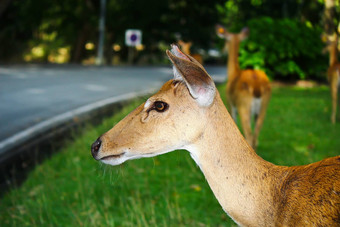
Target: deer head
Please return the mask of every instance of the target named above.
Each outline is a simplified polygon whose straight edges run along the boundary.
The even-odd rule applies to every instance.
[[[190,49],[192,45],[192,42],[185,42],[182,40],[178,40],[178,43],[181,48],[181,49],[183,52],[184,53],[188,55],[192,54],[191,53]]]
[[[228,41],[232,40],[233,38],[237,38],[241,41],[245,40],[248,37],[249,33],[249,29],[246,27],[243,28],[240,33],[230,33],[226,28],[221,25],[216,25],[216,32],[219,37],[227,40]]]
[[[174,79],[166,82],[158,92],[138,107],[110,130],[98,138],[91,147],[91,151],[94,158],[107,164],[116,165],[123,163],[127,160],[145,157],[150,157],[158,155],[182,148],[188,145],[204,131],[204,126],[207,122],[204,116],[214,101],[216,94],[216,88],[212,79],[200,64],[193,58],[181,52],[176,45],[172,45],[172,49],[166,53],[173,64]]]
[[[225,52],[228,48],[229,43],[232,43],[238,50],[239,46],[239,43],[246,39],[248,37],[249,33],[249,29],[246,27],[242,29],[240,33],[230,33],[226,28],[221,25],[216,25],[216,33],[220,38],[225,39],[225,45],[224,50]]]

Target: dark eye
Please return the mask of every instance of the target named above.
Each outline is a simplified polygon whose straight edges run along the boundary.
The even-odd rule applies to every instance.
[[[168,104],[164,102],[160,101],[156,101],[154,104],[154,109],[158,112],[165,112],[163,111],[167,110],[168,106]]]

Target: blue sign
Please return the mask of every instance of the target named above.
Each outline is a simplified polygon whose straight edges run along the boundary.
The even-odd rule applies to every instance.
[[[142,41],[141,43],[142,38],[142,34],[141,30],[135,29],[127,29],[125,33],[125,42],[127,46],[136,46],[141,45]]]

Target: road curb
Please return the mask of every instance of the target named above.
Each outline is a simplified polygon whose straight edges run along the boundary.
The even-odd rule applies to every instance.
[[[138,98],[145,97],[156,91],[156,89],[149,89],[138,92],[133,92],[122,95],[112,97],[89,104],[80,107],[56,116],[35,125],[11,137],[0,142],[0,195],[11,187],[19,186],[25,179],[27,174],[31,168],[56,152],[64,143],[66,139],[72,138],[71,134],[84,125],[90,123],[100,123],[106,117],[114,114],[125,105]]]
[[[121,108],[128,103],[140,97],[145,97],[157,91],[159,87],[137,92],[133,92],[122,95],[112,97],[97,101],[66,112],[41,122],[14,135],[0,142],[0,195],[12,187],[19,186],[26,178],[28,172],[35,166],[59,150],[64,144],[65,140],[69,141],[77,130],[81,130],[86,123],[99,124],[106,117],[111,116],[117,112]],[[216,84],[225,83],[224,79],[214,79]]]

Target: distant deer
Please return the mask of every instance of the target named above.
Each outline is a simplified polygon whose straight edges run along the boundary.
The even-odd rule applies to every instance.
[[[203,64],[203,60],[201,55],[199,54],[191,54],[191,51],[190,51],[192,44],[192,42],[184,42],[183,40],[179,40],[178,43],[181,48],[181,49],[183,52],[184,53],[191,56],[201,64]]]
[[[330,61],[329,67],[327,72],[328,80],[330,84],[331,96],[332,102],[332,106],[331,121],[334,125],[336,122],[337,103],[338,101],[338,92],[340,85],[340,63],[339,63],[337,58],[338,52],[338,41],[337,43],[338,37],[334,35],[333,39],[328,39],[327,37],[327,45],[324,50],[329,52],[329,63]],[[326,36],[323,37],[326,38]]]
[[[236,34],[228,32],[224,27],[218,25],[216,28],[217,35],[225,40],[228,51],[228,60],[227,65],[228,79],[226,87],[226,95],[227,107],[236,123],[237,121],[237,113],[239,114],[244,135],[249,144],[255,149],[256,149],[258,141],[258,137],[263,124],[271,94],[271,88],[269,80],[267,76],[263,71],[250,69],[242,70],[240,68],[238,58],[240,42],[247,38],[249,32],[248,28],[244,28],[240,33]],[[254,130],[252,130],[251,121],[254,116],[255,122]]]
[[[95,159],[110,165],[118,165],[128,160],[159,155],[179,149],[187,149],[204,174],[214,194],[226,213],[238,224],[242,226],[339,226],[340,220],[340,156],[326,159],[309,165],[288,167],[275,165],[260,158],[244,139],[225,107],[215,86],[213,81],[206,71],[194,58],[181,52],[177,46],[173,45],[171,50],[166,53],[173,64],[174,78],[163,85],[161,89],[133,111],[110,130],[98,138],[91,147],[92,154]]]

